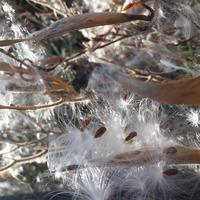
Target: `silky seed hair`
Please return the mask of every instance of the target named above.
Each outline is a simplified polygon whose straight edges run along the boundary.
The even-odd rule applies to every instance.
[[[54,163],[54,165],[49,165],[55,168],[58,163],[62,166],[68,166],[69,172],[73,171],[74,175],[83,176],[83,173],[88,173],[87,169],[94,167],[101,171],[102,170],[109,171],[111,174],[117,167],[118,171],[114,176],[119,178],[122,182],[118,180],[115,184],[123,190],[123,184],[126,188],[129,182],[124,179],[124,175],[131,182],[131,186],[128,187],[128,191],[132,192],[137,191],[139,187],[141,199],[145,199],[145,195],[152,195],[158,186],[164,191],[168,188],[172,194],[171,186],[175,190],[184,186],[180,182],[179,170],[176,165],[174,168],[166,169],[166,163],[153,155],[148,158],[152,166],[152,167],[139,166],[134,166],[134,170],[129,166],[126,165],[130,159],[123,163],[124,158],[117,155],[123,155],[124,152],[132,151],[133,159],[144,155],[143,147],[150,146],[157,147],[160,151],[159,155],[163,156],[163,160],[165,155],[170,154],[176,154],[177,152],[175,136],[170,139],[164,136],[170,131],[176,131],[176,127],[173,129],[163,129],[159,126],[161,121],[166,121],[166,115],[161,114],[162,106],[149,100],[141,100],[139,104],[126,104],[120,105],[121,97],[119,102],[116,95],[112,100],[105,96],[100,96],[101,101],[97,101],[93,104],[89,104],[90,108],[88,115],[82,116],[83,122],[89,118],[90,122],[87,127],[80,131],[69,126],[67,134],[62,136],[57,142],[57,148],[60,142],[66,140],[67,142],[66,151],[61,155],[49,155],[49,163]],[[91,178],[97,176],[96,172],[92,170],[93,174],[89,173]],[[92,194],[94,199],[98,199],[98,193]],[[108,165],[108,163],[114,159],[114,165]],[[72,180],[68,180],[70,184],[77,184]],[[139,179],[141,182],[140,188],[137,184]],[[173,177],[173,182],[166,182]],[[130,177],[125,173],[130,172]],[[121,164],[117,163],[117,162],[122,160]],[[180,184],[175,187],[176,183]],[[75,186],[80,189],[79,185]],[[173,118],[169,123],[173,122]],[[135,142],[128,143],[133,140]],[[119,103],[116,105],[115,101]]]

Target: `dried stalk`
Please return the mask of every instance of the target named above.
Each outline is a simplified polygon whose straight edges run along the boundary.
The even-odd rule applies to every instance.
[[[56,106],[66,104],[70,104],[81,103],[85,101],[88,101],[88,98],[86,97],[79,97],[81,98],[64,99],[62,98],[57,101],[53,103],[40,105],[27,106],[25,105],[12,105],[14,104],[8,105],[0,105],[0,110],[3,109],[15,110],[22,111],[26,111],[30,110],[34,111],[35,110],[39,110],[43,109],[52,108]]]
[[[107,25],[111,25],[115,24],[124,23],[131,21],[140,20],[147,21],[151,21],[154,15],[153,10],[149,7],[145,5],[143,6],[150,11],[150,15],[147,16],[143,15],[132,15],[121,13],[113,13],[109,12],[97,13],[88,13],[80,15],[78,15],[66,18],[59,20],[48,27],[32,34],[28,39],[41,40],[49,38],[57,37],[72,31],[88,28],[99,26]]]
[[[169,146],[171,147],[166,147],[164,150],[160,148],[151,147],[139,149],[134,151],[131,151],[119,154],[109,161],[108,160],[108,164],[113,165],[120,164],[137,165],[154,164],[155,162],[164,161],[168,164],[200,164],[200,149],[190,148],[182,146]]]
[[[101,158],[89,160],[87,165],[78,164],[74,164],[64,167],[63,170],[76,170],[94,166],[97,167],[102,167],[107,166],[112,167],[124,165],[127,166],[150,165],[154,165],[154,164],[159,162],[164,161],[166,165],[198,164],[200,164],[200,149],[190,148],[182,146],[174,145],[176,146],[170,146],[163,149],[163,148],[148,147],[139,149],[132,151],[122,153],[117,155],[113,158],[106,158],[106,161],[101,159]],[[53,152],[53,153],[57,152],[57,148],[56,150],[52,149],[50,149],[49,153]],[[66,149],[62,148],[64,149],[58,149],[58,152],[66,150]],[[51,171],[54,172],[56,171]]]

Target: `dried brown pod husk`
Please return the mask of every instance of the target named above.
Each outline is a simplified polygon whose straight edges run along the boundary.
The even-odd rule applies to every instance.
[[[146,82],[133,78],[128,75],[127,74],[118,72],[119,73],[114,73],[113,72],[112,77],[117,80],[122,84],[125,89],[128,89],[142,96],[143,97],[147,97],[157,101],[161,103],[172,104],[198,105],[200,105],[200,86],[199,88],[200,82],[200,76],[197,77],[185,78],[177,80],[173,80],[161,82],[152,82],[150,81]]]
[[[122,153],[118,154],[113,158],[112,158],[107,162],[113,165],[118,165],[122,164],[133,165],[140,165],[153,164],[156,162],[165,161],[166,164],[200,164],[200,149],[190,148],[182,146],[175,145],[174,147],[173,145],[173,151],[169,151],[169,153],[166,153],[166,149],[171,150],[172,150],[171,147],[166,147],[164,151],[163,150],[162,148],[154,147],[148,147],[135,150]]]

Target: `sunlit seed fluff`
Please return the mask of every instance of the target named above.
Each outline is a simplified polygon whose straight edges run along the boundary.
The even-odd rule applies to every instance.
[[[82,125],[78,128],[72,127],[72,123],[66,124],[67,133],[60,136],[50,143],[48,158],[48,163],[50,171],[60,170],[64,169],[68,166],[80,166],[97,165],[107,163],[107,161],[118,154],[131,150],[135,150],[147,146],[151,146],[161,148],[161,149],[170,142],[161,134],[155,111],[156,105],[152,104],[147,106],[145,100],[135,107],[129,103],[125,108],[115,104],[120,96],[119,96],[114,99],[107,99],[107,97],[102,97],[96,102],[90,105],[90,112],[84,116],[82,114],[82,123],[87,119],[91,120],[84,129]],[[135,108],[139,105],[139,109]]]
[[[190,113],[187,113],[186,118],[187,116],[187,119],[192,125],[196,127],[199,126],[200,122],[199,115],[199,111],[197,110],[192,109],[188,112]]]
[[[152,166],[133,166],[130,168],[125,168],[126,172],[125,174],[124,172],[124,177],[120,185],[123,191],[125,196],[121,196],[120,200],[121,199],[126,200],[124,199],[129,199],[131,195],[130,194],[134,195],[136,200],[137,199],[146,200],[150,198],[157,199],[159,193],[159,199],[170,199],[170,196],[173,197],[174,193],[175,195],[179,189],[179,188],[178,184],[176,187],[176,180],[174,179],[170,179],[175,177],[175,171],[170,173],[170,169],[165,169],[165,164],[166,163],[162,162],[161,163],[157,163]],[[163,173],[163,171],[166,171],[166,174]],[[168,196],[168,191],[170,195]]]
[[[111,99],[104,96],[89,105],[90,110],[85,116],[81,115],[82,121],[90,119],[85,128],[72,127],[72,123],[67,124],[67,130],[66,134],[60,136],[50,144],[48,158],[48,164],[50,171],[65,171],[67,175],[63,177],[63,181],[72,188],[73,194],[81,195],[83,199],[108,200],[116,191],[116,187],[120,200],[131,199],[125,194],[137,194],[137,199],[146,200],[151,197],[156,197],[156,192],[159,191],[164,200],[166,195],[171,194],[170,198],[179,191],[183,193],[182,188],[184,184],[181,181],[179,169],[175,166],[167,166],[165,162],[165,156],[176,156],[178,151],[172,138],[167,137],[166,133],[177,131],[176,129],[162,128],[160,122],[166,122],[166,116],[160,113],[160,105],[148,100],[141,99],[138,103],[133,100],[134,103],[122,107],[116,103],[121,97],[121,95]],[[148,162],[144,165],[135,165],[137,166],[123,164],[112,166],[107,165],[111,159],[115,158],[119,162],[120,153],[132,151],[135,157],[139,158],[146,147],[151,147],[159,149],[158,155],[152,155],[147,158]],[[113,173],[112,178],[107,179],[107,176],[101,176],[101,173]],[[99,184],[109,180],[109,186],[99,187]],[[130,141],[133,140],[130,144],[124,141]],[[118,180],[114,184],[113,180]]]

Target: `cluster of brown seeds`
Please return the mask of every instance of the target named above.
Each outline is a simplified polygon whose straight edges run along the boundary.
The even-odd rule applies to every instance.
[[[94,136],[94,138],[100,138],[101,137],[106,133],[107,129],[105,126],[103,126],[98,129],[97,130]],[[137,136],[137,132],[135,131],[133,131],[129,133],[126,137],[124,141],[127,143],[131,142],[133,141],[131,140]]]
[[[101,137],[106,133],[107,129],[105,126],[101,126],[101,127],[97,129],[94,135],[95,140],[96,139]],[[124,142],[128,144],[133,142],[133,139],[137,136],[137,132],[136,131],[132,131],[125,137]],[[177,174],[178,174],[178,170],[175,168],[171,168],[163,171],[163,175],[169,176],[173,176]],[[177,153],[177,148],[172,146],[165,149],[164,149],[163,153],[167,155],[172,155],[176,153]],[[69,165],[68,167],[67,165],[67,170],[71,171],[72,170],[76,170],[81,166],[77,165]],[[85,128],[90,124],[91,120],[87,119],[89,120],[85,120],[83,124],[84,128],[83,129]],[[161,124],[161,128],[167,128],[162,126]],[[140,151],[139,152],[140,154]]]

